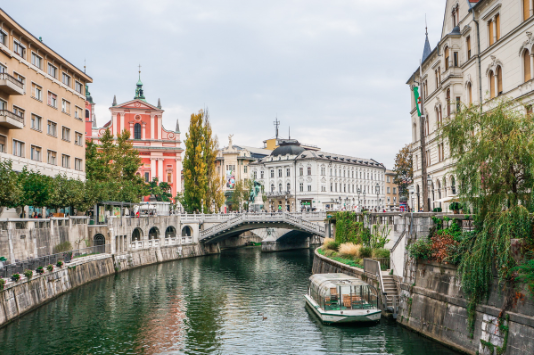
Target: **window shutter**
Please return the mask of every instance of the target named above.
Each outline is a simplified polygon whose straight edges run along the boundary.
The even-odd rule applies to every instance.
[[[498,13],[495,18],[496,20],[496,39],[499,40],[500,38],[500,16]]]
[[[524,67],[524,81],[526,82],[530,80],[531,78],[531,71],[530,54],[528,50],[525,50],[523,55]]]
[[[490,98],[494,98],[495,96],[495,79],[493,71],[491,71],[489,76],[490,84]]]
[[[497,68],[497,88],[497,94],[501,94],[503,90],[502,79],[502,70],[500,66],[498,67]]]
[[[530,16],[530,1],[532,0],[523,0],[523,18],[525,22]]]

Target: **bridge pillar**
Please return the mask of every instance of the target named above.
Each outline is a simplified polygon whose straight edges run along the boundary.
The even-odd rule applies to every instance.
[[[310,237],[306,238],[292,239],[287,239],[272,241],[262,241],[262,252],[275,252],[289,250],[302,249],[306,249],[310,248]]]

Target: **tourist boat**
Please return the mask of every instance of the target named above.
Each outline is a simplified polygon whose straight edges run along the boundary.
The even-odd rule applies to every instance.
[[[378,294],[376,288],[355,277],[340,273],[336,274],[316,274],[310,277],[310,284],[308,292],[305,296],[307,304],[324,323],[329,324],[354,323],[377,322],[380,320],[381,312],[378,308]]]

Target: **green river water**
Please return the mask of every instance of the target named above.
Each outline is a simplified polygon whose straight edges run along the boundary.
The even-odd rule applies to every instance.
[[[417,355],[438,354],[451,355],[457,353],[384,319],[378,325],[367,327],[322,325],[305,305],[303,296],[306,292],[313,261],[313,250],[308,250],[263,254],[257,247],[225,251],[219,255],[182,260],[135,269],[102,279],[76,289],[24,316],[0,330],[0,354],[262,354],[402,354]]]

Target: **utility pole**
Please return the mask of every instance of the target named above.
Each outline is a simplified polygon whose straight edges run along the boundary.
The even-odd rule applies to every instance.
[[[419,97],[421,105],[420,128],[421,159],[422,173],[422,182],[423,208],[423,212],[430,212],[429,208],[428,197],[427,167],[426,148],[425,125],[425,119],[426,117],[424,109],[424,99],[425,89],[423,84],[422,61],[420,67],[420,82],[421,92]]]

